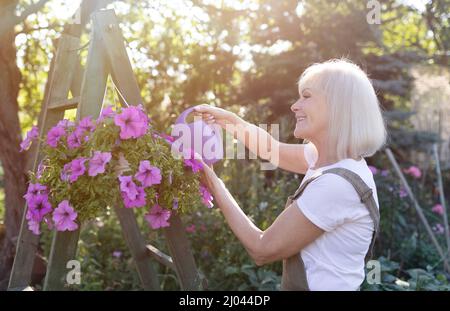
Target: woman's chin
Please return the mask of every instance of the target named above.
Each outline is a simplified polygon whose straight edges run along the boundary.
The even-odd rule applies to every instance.
[[[298,129],[295,129],[294,132],[294,137],[298,139],[304,138],[303,135],[302,131]]]
[[[305,130],[306,129],[296,127],[293,134],[294,134],[294,137],[298,139],[303,139],[310,140],[311,134],[310,132]]]
[[[303,136],[305,135],[304,130],[299,127],[300,126],[296,126],[295,130],[294,131],[294,137],[297,138],[304,138],[302,139],[306,138]]]

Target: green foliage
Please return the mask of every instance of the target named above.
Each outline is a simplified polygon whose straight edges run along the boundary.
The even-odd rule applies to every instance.
[[[419,268],[402,270],[399,264],[382,256],[377,259],[381,265],[381,284],[369,284],[365,281],[360,289],[370,291],[446,291],[450,290],[450,283],[444,273],[435,271],[428,265],[426,270]]]

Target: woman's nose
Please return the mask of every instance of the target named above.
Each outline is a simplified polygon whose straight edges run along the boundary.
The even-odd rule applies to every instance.
[[[293,104],[292,104],[290,108],[292,112],[297,113],[295,112],[299,110],[299,106],[300,100],[298,100]]]

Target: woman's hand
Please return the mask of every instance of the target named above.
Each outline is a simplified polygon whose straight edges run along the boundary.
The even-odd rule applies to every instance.
[[[221,108],[216,107],[206,104],[202,104],[194,107],[194,116],[202,116],[203,121],[209,124],[217,123],[219,125],[223,128],[225,128],[225,124],[234,123],[235,114],[231,112]]]
[[[214,183],[219,180],[219,178],[214,171],[212,165],[207,165],[202,159],[198,158],[197,160],[201,162],[203,168],[200,172],[200,180],[202,184],[206,186],[209,190],[211,192],[213,191]]]

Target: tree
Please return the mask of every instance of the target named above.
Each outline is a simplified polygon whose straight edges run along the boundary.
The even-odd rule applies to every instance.
[[[16,11],[20,8],[19,0],[7,0],[0,2],[0,160],[4,169],[5,183],[5,216],[4,220],[5,232],[1,247],[0,258],[0,289],[5,287],[14,256],[15,244],[20,227],[23,207],[25,202],[22,196],[26,189],[25,156],[19,152],[21,137],[21,129],[18,114],[19,110],[17,98],[21,79],[21,74],[16,61],[15,32],[15,26],[22,22],[30,15],[41,9],[48,0],[41,0],[25,7],[20,15],[16,15]]]

